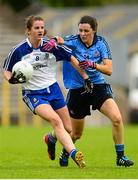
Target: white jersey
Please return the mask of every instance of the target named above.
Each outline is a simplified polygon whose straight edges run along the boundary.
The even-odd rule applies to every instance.
[[[70,58],[72,54],[72,51],[64,46],[57,46],[59,47],[55,49],[54,48],[52,53],[48,52],[44,52],[42,47],[44,43],[48,42],[48,40],[43,38],[41,41],[41,44],[39,48],[35,49],[33,48],[31,43],[30,43],[28,38],[27,38],[11,50],[11,51],[5,61],[4,65],[4,69],[12,72],[12,68],[14,65],[16,63],[21,60],[26,61],[27,61],[33,66],[34,72],[32,78],[27,82],[22,84],[23,89],[30,90],[39,90],[48,87],[56,82],[56,61],[61,60],[65,60],[70,61]]]
[[[40,49],[35,50],[35,48],[32,53],[29,54],[24,56],[22,59],[22,60],[26,61],[26,60],[32,65],[34,70],[32,78],[26,83],[22,83],[23,89],[37,90],[49,87],[51,85],[56,82],[56,59],[54,55],[50,53],[41,52]]]

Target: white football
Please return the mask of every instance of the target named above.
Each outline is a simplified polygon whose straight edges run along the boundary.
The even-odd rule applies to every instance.
[[[16,75],[19,75],[20,73],[24,73],[22,74],[26,77],[26,81],[27,81],[32,78],[33,72],[33,66],[28,62],[24,60],[18,62],[13,66],[12,70],[12,74],[14,72],[16,72]]]

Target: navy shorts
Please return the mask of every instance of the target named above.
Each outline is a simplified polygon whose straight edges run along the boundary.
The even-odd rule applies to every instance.
[[[77,89],[70,89],[67,96],[67,104],[69,111],[71,117],[76,119],[80,119],[83,118],[88,115],[91,115],[91,111],[90,107],[92,106],[92,110],[96,110],[96,109],[100,110],[100,108],[105,101],[105,100],[109,98],[113,98],[113,93],[110,85],[108,84],[94,84],[93,91],[92,93],[82,93],[85,91],[84,87]]]
[[[23,96],[23,100],[27,105],[30,109],[31,111],[35,113],[35,109],[38,105],[43,104],[50,104],[54,110],[55,110],[59,109],[65,106],[66,105],[63,95],[59,86],[57,82],[55,83],[47,88],[46,88],[39,90],[23,90],[22,92]]]

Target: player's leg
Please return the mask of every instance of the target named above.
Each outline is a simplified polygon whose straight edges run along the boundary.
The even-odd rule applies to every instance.
[[[52,132],[44,136],[44,140],[48,147],[48,151],[49,157],[52,161],[53,160],[55,159],[55,148],[57,139],[55,134],[53,130]],[[59,116],[63,123],[64,127],[69,134],[71,134],[72,129],[71,125],[71,121],[67,107],[68,106],[63,106],[65,107],[55,110]],[[68,154],[67,152],[66,154]]]
[[[53,91],[51,89],[51,93],[52,91],[53,93],[56,92],[53,97],[55,98],[51,101],[51,96],[50,99],[50,103],[52,107],[59,116],[62,121],[62,122],[64,126],[64,127],[69,134],[70,134],[72,129],[71,126],[71,122],[68,110],[61,91],[59,88],[58,84],[56,84],[52,86],[55,86],[53,90]],[[44,136],[44,140],[48,147],[48,151],[50,159],[53,160],[55,159],[55,147],[57,139],[54,131],[52,131],[52,132]],[[54,90],[57,89],[56,91]]]
[[[101,112],[105,115],[112,121],[113,128],[112,132],[113,130],[113,138],[115,143],[118,144],[124,144],[124,139],[123,135],[124,133],[124,129],[121,115],[119,110],[115,102],[112,98],[108,99],[103,103],[103,104],[100,109]]]
[[[72,127],[72,131],[71,136],[74,143],[75,143],[75,141],[81,137],[83,131],[84,125],[84,119],[86,115],[90,115],[90,109],[87,99],[87,95],[86,97],[84,93],[82,97],[82,92],[84,92],[84,88],[83,87],[78,89],[69,90],[67,97],[67,104],[69,112],[71,119]],[[59,162],[60,166],[68,166],[68,162],[69,156],[65,149],[63,148],[60,155]]]
[[[115,143],[116,155],[117,153],[117,159],[116,164],[119,166],[131,166],[135,163],[133,161],[128,159],[124,154],[124,128],[121,114],[117,105],[113,99],[111,98],[109,98],[103,103],[100,109],[100,113],[101,112],[105,115],[111,120],[112,124],[112,129],[113,139]]]
[[[56,110],[56,111],[62,120],[64,127],[71,136],[72,128],[71,123],[71,119],[69,115],[69,110],[68,112],[67,106],[61,109],[64,109],[64,111],[60,109]],[[59,162],[60,166],[68,166],[69,153],[67,152],[65,148],[64,147],[62,153],[61,151]]]
[[[63,123],[64,127],[69,134],[71,134],[72,130],[71,120],[67,106],[63,106],[65,107],[55,110],[59,116]]]
[[[74,143],[76,142],[76,140],[81,138],[83,132],[84,126],[84,119],[77,119],[71,118],[72,126],[72,131],[71,136]],[[60,155],[59,162],[60,166],[68,166],[69,155],[67,151],[66,152],[65,148],[63,148]]]
[[[42,104],[38,106],[37,106],[35,110],[35,113],[45,120],[49,121],[51,124],[54,130],[56,136],[59,141],[66,150],[70,155],[71,157],[80,168],[86,167],[85,166],[84,158],[82,152],[76,150],[76,149],[69,134],[65,129],[63,125],[62,121],[59,116],[52,108],[49,104]]]
[[[72,139],[74,143],[75,143],[77,139],[80,139],[83,133],[84,127],[84,121],[85,123],[84,118],[80,119],[71,118],[72,126]]]
[[[47,92],[47,87],[44,91],[44,89],[42,90],[30,91],[30,93],[27,92],[29,91],[24,90],[23,93],[23,100],[32,112],[36,115],[35,111],[36,107],[42,104],[49,104],[48,100],[47,99],[46,97],[45,99],[45,95]],[[48,154],[50,159],[53,160],[55,159],[55,147],[57,139],[56,138],[54,135],[56,133],[49,133],[49,134],[44,136],[44,140],[48,147]]]

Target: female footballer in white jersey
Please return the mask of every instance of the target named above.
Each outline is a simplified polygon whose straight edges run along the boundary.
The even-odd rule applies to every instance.
[[[48,38],[42,38],[46,33],[44,21],[41,17],[37,16],[29,16],[26,21],[27,39],[24,40],[12,49],[5,61],[4,66],[4,77],[9,83],[14,84],[22,83],[22,89],[23,99],[26,104],[34,114],[36,114],[41,117],[41,118],[50,122],[54,130],[55,135],[59,141],[67,151],[75,162],[81,168],[85,167],[85,164],[82,152],[77,151],[73,143],[69,134],[71,131],[71,123],[67,107],[64,100],[63,96],[56,79],[56,60],[65,59],[72,62],[76,67],[86,81],[85,80],[87,88],[90,84],[89,83],[87,74],[79,68],[77,59],[72,56],[71,50],[65,47],[60,46],[56,48],[56,50],[51,53],[43,51],[43,44],[48,42]],[[12,74],[12,69],[15,63],[22,60],[25,60],[32,64],[34,71],[32,78],[26,82],[25,78],[22,73],[22,80],[24,81],[20,81],[21,79],[15,76],[15,73]],[[55,160],[55,154],[51,151],[54,151],[52,144],[52,142],[56,140],[49,135],[45,137],[45,141],[48,146],[48,151],[50,159]]]

